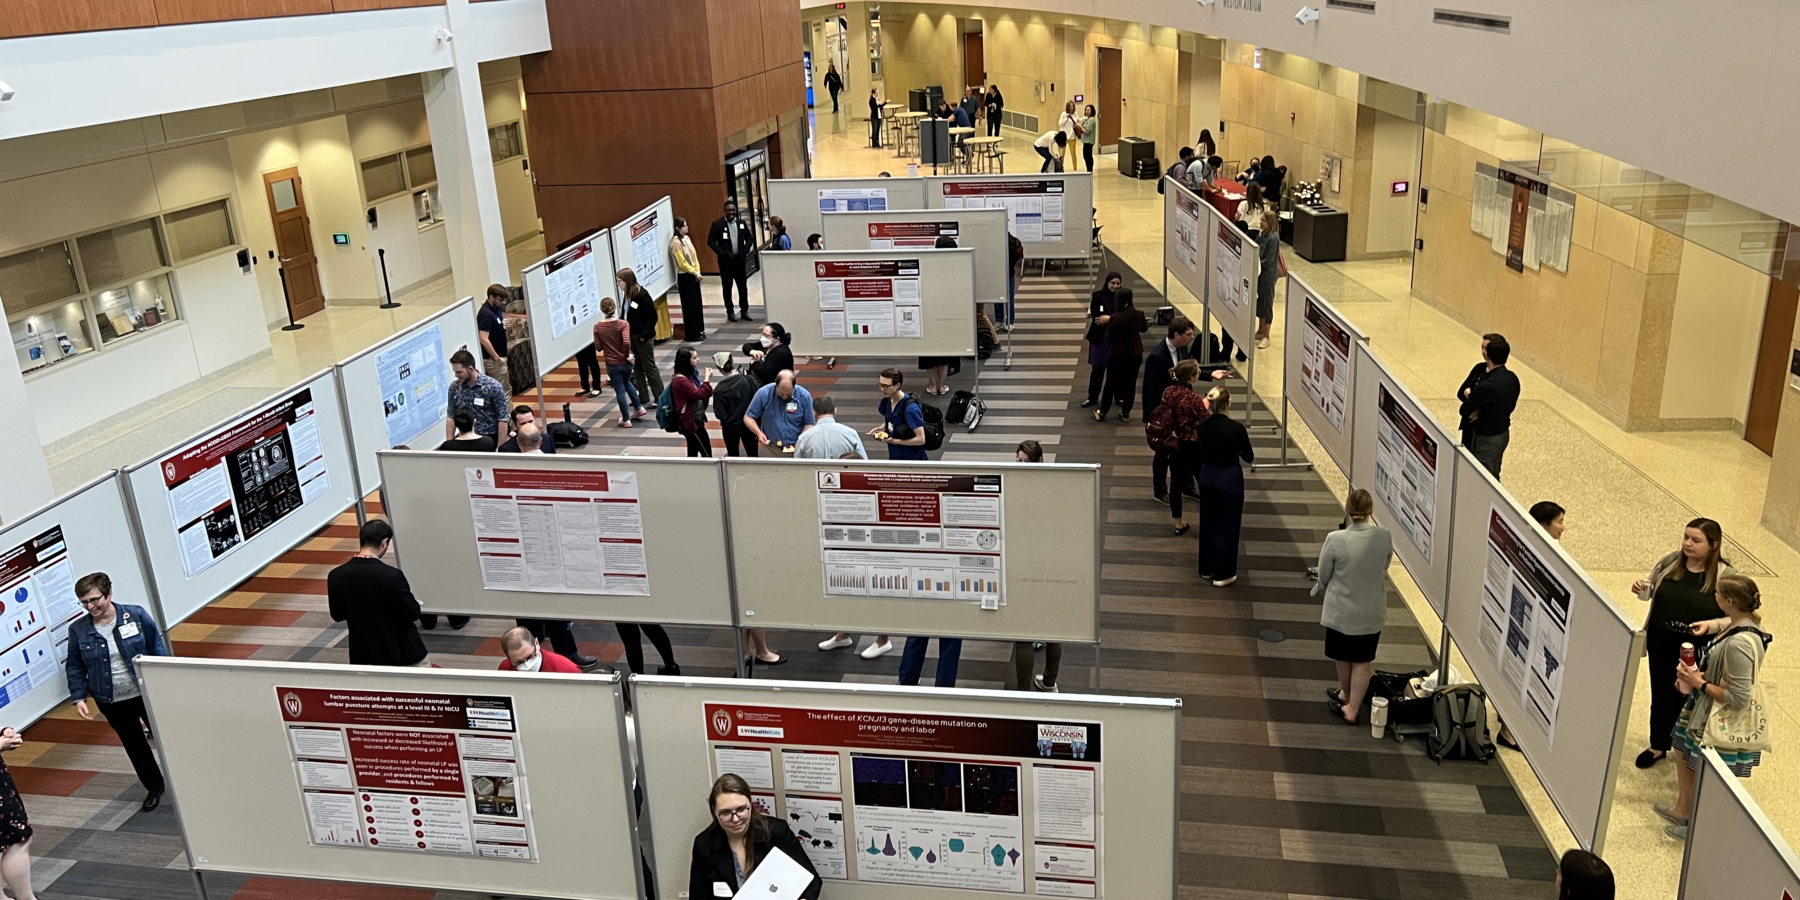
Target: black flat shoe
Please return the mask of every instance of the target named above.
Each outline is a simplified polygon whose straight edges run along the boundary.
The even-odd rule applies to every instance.
[[[160,804],[162,792],[156,792],[148,795],[141,804],[141,810],[147,812],[155,810]]]
[[[1340,688],[1330,688],[1324,692],[1328,700],[1340,706],[1346,705],[1346,700]]]
[[[1085,400],[1079,404],[1080,408],[1090,408],[1097,405],[1097,401],[1089,399],[1091,400]]]
[[[1188,532],[1191,528],[1191,524],[1185,524],[1173,530],[1173,534],[1176,536],[1181,536]]]
[[[667,676],[679,676],[681,672],[679,665],[666,665],[658,667],[657,674]]]
[[[1646,749],[1639,754],[1635,759],[1634,763],[1637,768],[1642,769],[1648,769],[1667,756],[1666,752],[1660,755],[1653,749]]]
[[[1496,736],[1495,740],[1498,745],[1515,751],[1522,750],[1516,740],[1512,738],[1510,734],[1504,732]]]
[[[1351,720],[1344,716],[1345,705],[1332,701],[1328,701],[1327,706],[1331,713],[1340,722],[1346,725],[1355,726],[1358,722]]]

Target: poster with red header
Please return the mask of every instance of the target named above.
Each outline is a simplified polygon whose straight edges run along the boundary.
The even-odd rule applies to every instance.
[[[483,589],[642,596],[650,593],[642,519],[635,472],[603,470],[519,469],[468,467],[465,471]]]
[[[954,240],[960,237],[960,224],[954,221],[940,222],[909,221],[905,222],[870,222],[867,227],[871,250],[909,249],[933,249],[939,237],[947,237]]]
[[[1423,416],[1390,392],[1386,383],[1378,384],[1376,492],[1398,517],[1397,521],[1388,523],[1411,542],[1428,564],[1431,560],[1433,549],[1432,536],[1438,516],[1437,503],[1436,467],[1439,448],[1437,440],[1419,422]]]
[[[775,813],[790,825],[820,875],[826,879],[985,891],[1031,896],[1096,898],[1103,896],[1103,764],[1101,724],[1090,722],[842,708],[776,707],[707,703],[705,730],[713,777],[733,772],[776,798]]]
[[[818,471],[817,478],[825,595],[830,596],[881,597],[978,601],[990,609],[1004,605],[1004,517],[1002,476],[890,472]]]
[[[526,770],[512,697],[472,696],[403,692],[359,691],[277,686],[275,694],[313,845],[482,857],[536,862],[537,857],[525,780]]]
[[[948,209],[983,208],[1001,208],[1007,210],[1009,233],[1024,243],[1060,243],[1064,240],[1065,220],[1065,185],[1061,179],[1046,180],[1004,180],[946,181],[941,186],[943,206]]]
[[[270,404],[239,422],[161,460],[160,467],[187,577],[194,577],[255,536],[327,491],[330,483],[314,400],[310,387]]]
[[[1326,308],[1309,295],[1304,296],[1304,317],[1306,328],[1302,336],[1301,383],[1302,392],[1322,411],[1335,428],[1342,432],[1349,391],[1350,353],[1353,342],[1349,329]]]
[[[916,259],[824,261],[815,262],[815,275],[819,298],[822,338],[922,338],[920,262]]]
[[[21,701],[33,690],[47,686],[65,692],[66,680],[62,664],[66,658],[69,626],[83,612],[74,590],[75,577],[70,565],[65,534],[59,523],[16,546],[0,549],[0,649],[0,709]]]

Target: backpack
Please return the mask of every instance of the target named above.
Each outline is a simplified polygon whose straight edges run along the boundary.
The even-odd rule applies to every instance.
[[[547,432],[554,445],[559,448],[572,449],[584,446],[589,443],[589,437],[586,431],[572,421],[570,405],[566,402],[563,406],[563,421],[550,423]]]
[[[1384,697],[1388,702],[1388,727],[1396,731],[1411,726],[1428,728],[1432,725],[1434,714],[1434,699],[1429,696],[1412,698],[1407,696],[1408,685],[1413,678],[1422,678],[1429,674],[1427,670],[1417,670],[1412,672],[1400,673],[1377,671],[1371,678],[1368,689],[1368,697]]]
[[[1489,734],[1485,706],[1485,692],[1473,683],[1444,686],[1432,696],[1433,724],[1427,744],[1428,755],[1440,762],[1445,759],[1474,759],[1486,763],[1496,751]]]
[[[663,431],[671,433],[679,433],[680,418],[674,409],[672,383],[664,388],[656,403],[656,422]]]
[[[960,424],[964,421],[974,396],[971,392],[959,390],[954,393],[944,415],[945,421],[952,424]]]
[[[922,448],[928,451],[937,450],[943,446],[945,435],[944,423],[945,419],[944,412],[936,406],[919,401],[916,396],[908,394],[901,408],[900,421],[904,423],[904,411],[905,403],[911,403],[919,406],[924,423],[925,441]],[[910,438],[912,434],[906,434],[904,438]]]
[[[1167,178],[1182,181],[1185,174],[1186,163],[1178,162],[1168,168],[1165,174]],[[1158,194],[1164,194],[1165,190],[1165,182],[1159,178],[1157,188]]]
[[[1153,451],[1171,452],[1179,449],[1180,440],[1174,429],[1174,417],[1172,404],[1161,403],[1150,415],[1145,424],[1146,442]]]

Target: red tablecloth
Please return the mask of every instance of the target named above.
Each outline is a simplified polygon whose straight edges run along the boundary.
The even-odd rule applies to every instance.
[[[1235,221],[1238,204],[1243,201],[1245,197],[1243,186],[1233,182],[1220,181],[1217,190],[1202,191],[1202,196],[1229,221]],[[1230,193],[1234,188],[1238,192]]]

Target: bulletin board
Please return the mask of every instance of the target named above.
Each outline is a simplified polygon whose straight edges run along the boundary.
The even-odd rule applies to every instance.
[[[823,235],[826,247],[837,250],[873,250],[876,242],[888,242],[904,247],[907,241],[922,242],[930,248],[930,226],[954,225],[958,247],[975,250],[975,296],[980,303],[1005,303],[1007,298],[1008,272],[1008,245],[1005,210],[966,209],[920,211],[828,213],[824,215]]]
[[[781,323],[790,335],[795,354],[858,356],[921,356],[976,357],[975,251],[971,249],[941,250],[904,250],[884,251],[771,252],[760,255],[768,321]],[[890,318],[889,336],[854,334],[860,323],[855,313],[858,284],[890,284],[871,293],[903,293],[909,279],[918,305],[903,307],[896,297],[891,313],[897,317],[907,310],[917,317],[916,336],[905,336],[905,324]]]
[[[1021,240],[1026,259],[1088,258],[1092,250],[1093,200],[1093,178],[1090,173],[1034,173],[999,175],[948,175],[927,177],[926,202],[930,209],[997,207],[1008,209],[1008,229]]]
[[[674,216],[671,199],[666,196],[610,229],[611,249],[616,269],[632,268],[641,286],[653,297],[661,297],[677,285],[677,272],[669,251],[674,235]],[[611,273],[606,273],[608,279],[602,285],[610,285]],[[613,293],[603,287],[603,294],[609,296]]]
[[[1739,900],[1746,897],[1779,900],[1800,896],[1800,858],[1713,749],[1705,749],[1697,776],[1695,808],[1690,825],[1690,836],[1685,849],[1678,900]]]
[[[465,298],[335,366],[354,450],[359,496],[368,496],[381,486],[376,451],[404,445],[430,450],[444,439],[448,392],[453,377],[449,357],[462,348],[479,357],[481,350],[477,333],[474,298]]]
[[[1255,291],[1261,268],[1256,241],[1208,204],[1203,204],[1203,211],[1209,218],[1202,223],[1203,232],[1198,238],[1208,245],[1211,270],[1207,274],[1205,304],[1213,317],[1236,344],[1239,351],[1252,358],[1256,355],[1255,336],[1257,328]]]
[[[609,229],[601,229],[581,242],[529,266],[522,272],[527,304],[527,314],[536,353],[538,377],[542,378],[593,342],[593,325],[601,319],[600,302],[604,297],[616,297],[615,278],[616,270]],[[627,311],[620,307],[617,314],[620,319],[627,318]]]
[[[1287,281],[1284,369],[1285,396],[1342,472],[1352,472],[1353,433],[1355,426],[1355,346],[1367,343],[1367,336],[1298,276],[1290,275]]]
[[[1393,531],[1395,552],[1439,617],[1444,618],[1448,596],[1456,443],[1432,418],[1420,402],[1388,371],[1365,342],[1354,346],[1354,394],[1351,487],[1368,489],[1374,499],[1376,520]]]
[[[1163,187],[1163,266],[1192,296],[1204,304],[1211,276],[1212,229],[1209,214],[1210,203],[1165,175],[1161,183]]]
[[[822,216],[824,212],[854,212],[926,209],[925,179],[921,177],[838,178],[772,179],[768,182],[770,213],[782,218],[796,247],[804,247],[805,237],[812,233],[823,233]]]

